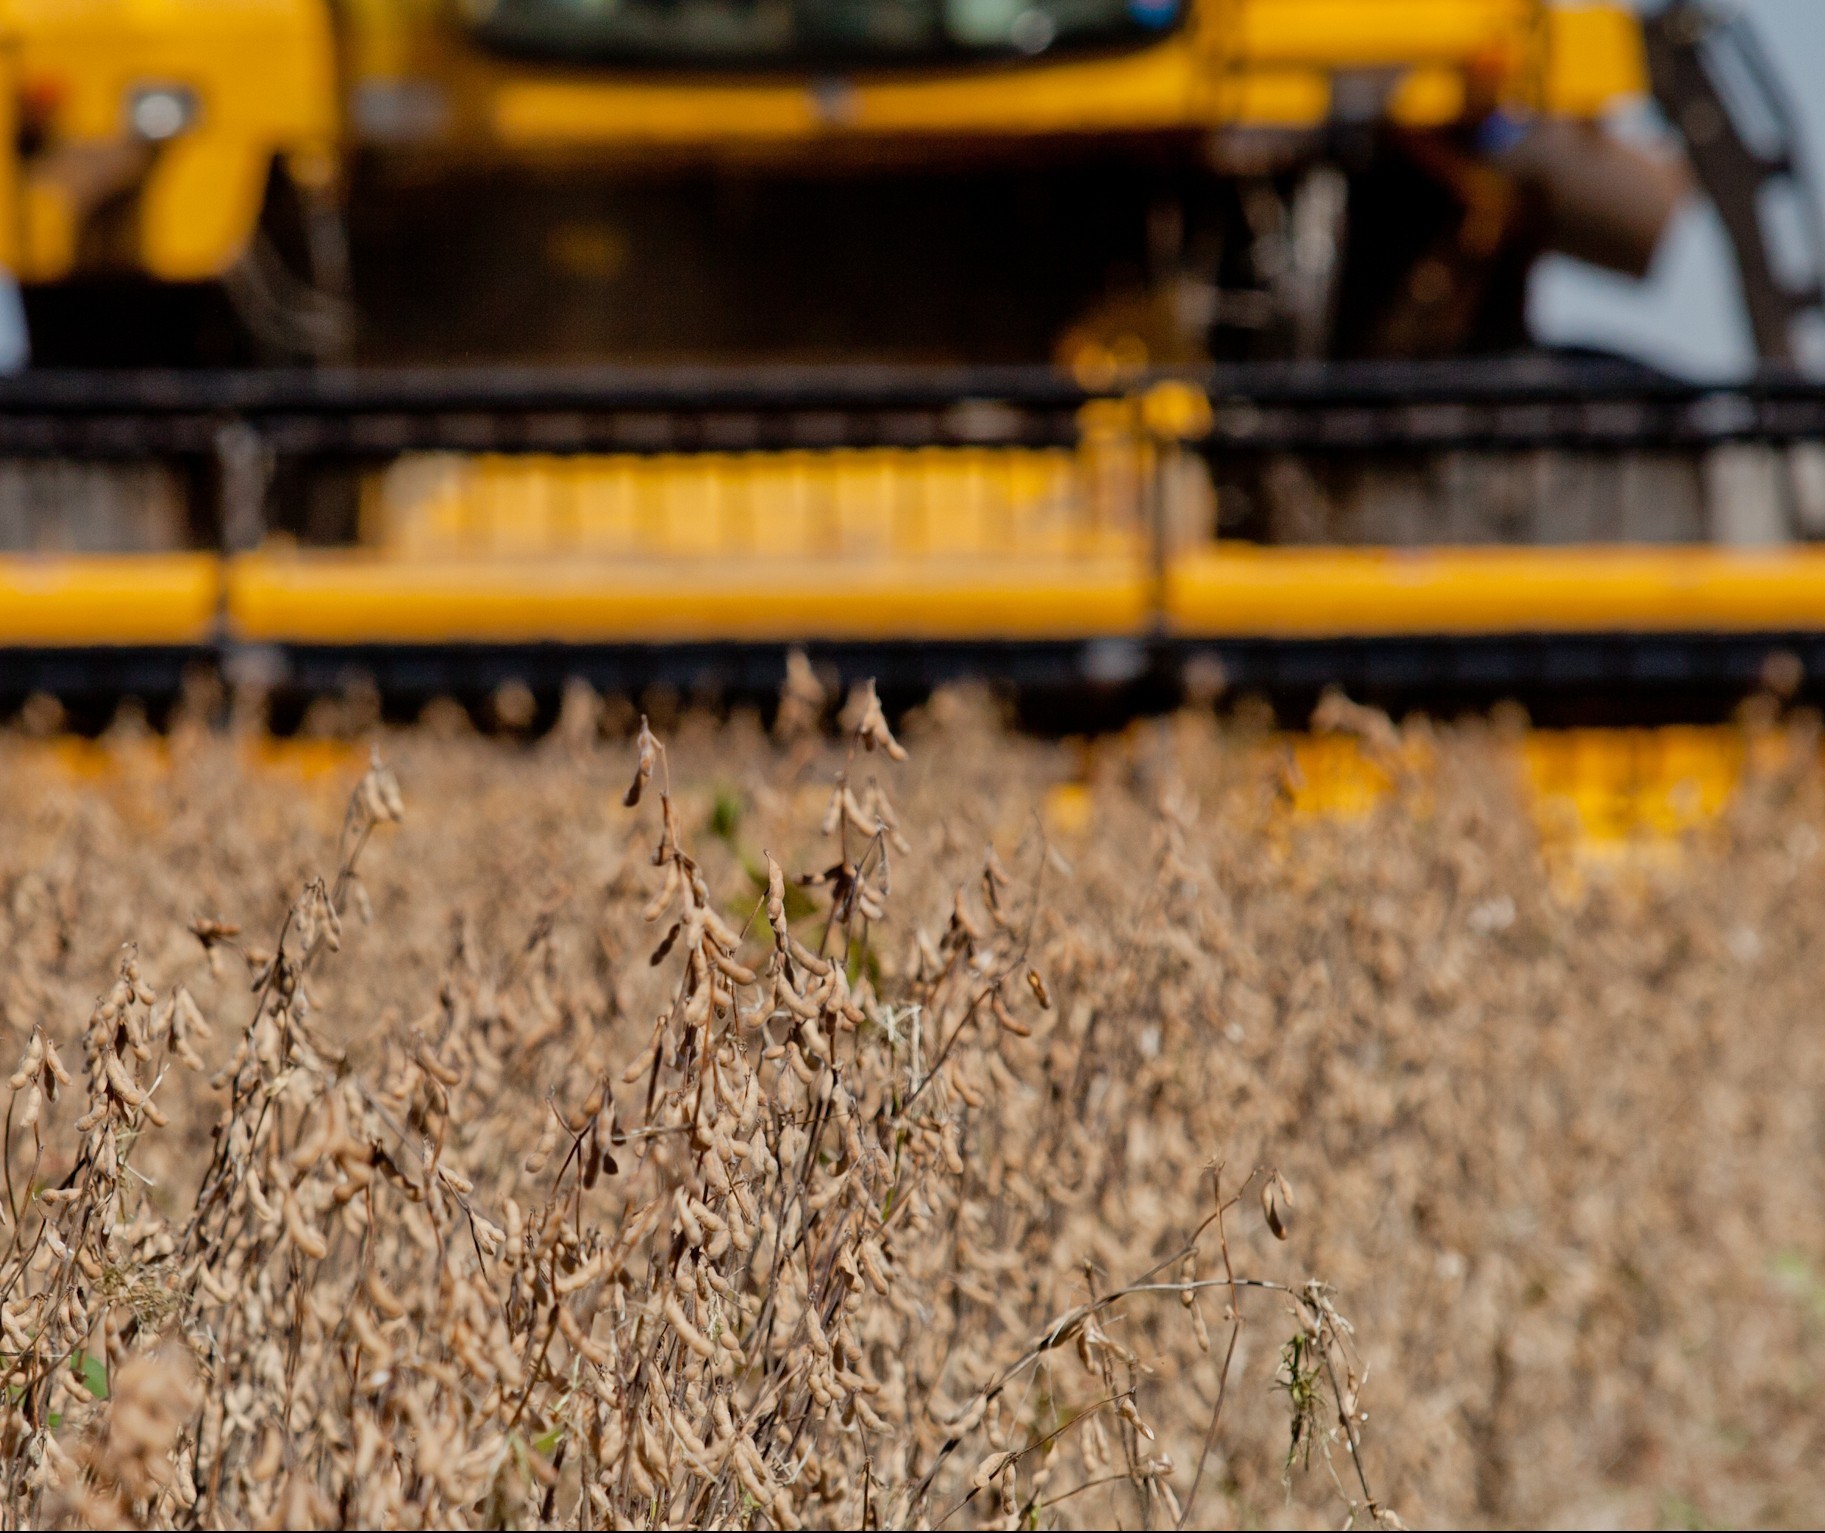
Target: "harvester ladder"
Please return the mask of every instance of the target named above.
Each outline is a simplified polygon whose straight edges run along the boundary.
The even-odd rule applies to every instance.
[[[1741,16],[1700,0],[1678,0],[1643,21],[1646,50],[1653,95],[1685,142],[1700,183],[1717,210],[1734,251],[1757,354],[1773,365],[1825,367],[1825,290],[1821,286],[1825,240],[1789,101],[1754,33]]]

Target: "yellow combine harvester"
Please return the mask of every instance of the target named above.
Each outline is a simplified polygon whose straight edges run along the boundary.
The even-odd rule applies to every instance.
[[[39,363],[752,359],[1066,361],[1088,371],[1225,356],[1449,354],[1521,343],[1521,286],[1531,258],[1550,245],[1639,270],[1679,190],[1679,173],[1605,135],[1599,120],[1648,88],[1640,32],[1623,6],[1518,0],[0,0],[0,98],[20,152],[0,167],[0,259],[24,284]]]
[[[1608,418],[1524,369],[1457,424],[1457,374],[1373,374],[1521,350],[1528,270],[1549,249],[1639,273],[1697,169],[1736,237],[1763,354],[1781,360],[1816,292],[1779,289],[1755,226],[1757,188],[1793,165],[1749,149],[1692,63],[1705,18],[1685,5],[1644,26],[1624,6],[1520,0],[0,0],[0,144],[0,260],[21,283],[36,369],[0,386],[0,549],[0,673],[0,700],[32,689],[152,689],[198,657],[312,687],[365,668],[404,689],[760,672],[799,642],[917,677],[1047,662],[1053,674],[1127,681],[1215,657],[1235,682],[1300,688],[1385,674],[1391,644],[1433,644],[1409,680],[1486,640],[1485,686],[1620,634],[1728,640],[1709,676],[1735,685],[1774,640],[1825,634],[1825,602],[1810,554],[1445,552],[1430,557],[1217,545],[1217,528],[1257,541],[1370,542],[1736,540],[1715,511],[1825,518],[1825,480],[1788,403],[1749,401],[1749,423],[1634,374]],[[1611,115],[1653,91],[1688,138],[1691,164],[1613,135]],[[1351,443],[1383,458],[1333,473]]]

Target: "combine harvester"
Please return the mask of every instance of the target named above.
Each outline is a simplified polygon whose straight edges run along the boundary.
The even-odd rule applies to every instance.
[[[1816,232],[1780,105],[1748,34],[1686,4],[1640,22],[1620,6],[1520,0],[401,0],[0,0],[0,104],[14,114],[0,166],[0,260],[21,283],[35,365],[0,384],[0,712],[43,690],[76,707],[169,697],[197,665],[301,697],[369,675],[400,705],[521,683],[551,701],[567,678],[772,691],[789,648],[912,689],[961,673],[1151,701],[1219,681],[1304,703],[1333,681],[1376,700],[1451,708],[1518,692],[1545,705],[1686,714],[1725,707],[1765,673],[1825,673],[1825,432],[1825,393],[1793,367],[1821,331]],[[1730,232],[1766,372],[1746,386],[1704,389],[1604,358],[1529,354],[1522,308],[1530,265],[1551,249],[1638,274],[1696,179]],[[1653,96],[1687,143],[1684,157],[1653,155],[1604,126],[1618,109]]]

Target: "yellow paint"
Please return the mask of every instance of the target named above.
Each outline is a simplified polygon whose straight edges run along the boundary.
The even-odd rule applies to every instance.
[[[1188,38],[1181,34],[1149,48],[1096,60],[1033,64],[933,78],[857,84],[852,121],[854,131],[929,134],[966,132],[1038,134],[1190,126],[1194,121],[1192,106],[1200,63]]]
[[[1297,129],[1317,127],[1328,116],[1331,102],[1331,84],[1329,76],[1317,70],[1269,67],[1233,72],[1216,101],[1221,103],[1220,109],[1209,112],[1213,126],[1224,125],[1254,128]]]
[[[501,144],[525,150],[567,145],[705,145],[879,137],[1028,136],[1110,131],[1193,129],[1233,122],[1257,125],[1308,125],[1324,118],[1330,98],[1324,69],[1272,60],[1242,69],[1234,59],[1212,59],[1187,31],[1152,46],[1100,58],[973,66],[963,71],[932,69],[907,78],[856,76],[834,90],[813,80],[685,83],[593,76],[572,71],[554,77],[500,73],[490,89],[492,134]],[[1225,70],[1234,74],[1226,89],[1216,88]]]
[[[305,782],[316,782],[329,779],[345,782],[358,779],[367,762],[367,747],[359,742],[301,737],[277,738],[263,734],[249,735],[239,743],[242,766],[251,772],[281,772]]]
[[[70,170],[71,163],[134,147],[128,101],[140,86],[169,86],[189,91],[198,105],[194,125],[129,168],[124,192],[139,187],[140,261],[151,274],[172,281],[216,275],[239,255],[253,229],[267,166],[276,155],[331,145],[340,131],[329,12],[320,0],[0,0],[0,43],[8,48],[19,93],[47,105],[45,153],[21,166],[19,271],[30,280],[54,280],[69,274],[80,247],[78,230],[105,202],[108,178]]]
[[[20,83],[18,78],[16,50],[9,46],[2,26],[0,26],[0,270],[15,271],[20,266],[22,231],[20,215],[22,187],[18,155],[4,150],[4,146],[17,143],[19,132],[18,108]]]
[[[1712,825],[1728,807],[1755,755],[1755,743],[1737,727],[1670,726],[1655,728],[1529,730],[1513,748],[1513,757],[1543,848],[1563,892],[1574,894],[1584,886],[1576,875],[1589,867],[1615,864],[1674,865],[1688,837]],[[1371,811],[1393,791],[1396,771],[1423,785],[1435,767],[1430,758],[1404,744],[1393,760],[1344,734],[1294,733],[1261,746],[1262,760],[1274,771],[1293,819],[1355,821]]]
[[[372,88],[431,104],[427,120],[408,126],[415,148],[476,160],[574,156],[577,150],[638,161],[657,152],[762,152],[816,161],[835,143],[898,140],[916,156],[945,141],[1117,133],[1197,133],[1220,127],[1315,128],[1331,111],[1333,77],[1392,72],[1387,115],[1410,127],[1453,123],[1480,98],[1593,117],[1643,89],[1639,27],[1623,5],[1556,5],[1542,13],[1533,0],[1196,0],[1185,25],[1161,41],[1095,56],[854,74],[836,84],[800,78],[655,75],[520,60],[492,53],[467,36],[442,0],[0,0],[0,33],[9,99],[51,102],[47,151],[0,173],[0,258],[32,281],[53,281],[76,273],[88,224],[121,195],[137,194],[141,268],[166,281],[218,276],[242,253],[256,221],[265,168],[277,158],[335,167],[357,130],[343,122],[345,104]],[[194,93],[201,111],[180,139],[97,177],[93,153],[132,148],[126,101],[143,84],[178,85]]]
[[[578,467],[574,496],[546,476],[507,476],[487,498],[426,493],[410,516],[390,524],[381,550],[291,555],[275,552],[236,562],[226,575],[253,633],[322,643],[376,636],[463,638],[608,636],[659,641],[769,636],[926,637],[1145,635],[1153,613],[1142,545],[1133,532],[1033,496],[1022,507],[1005,496],[1022,471],[1043,491],[1049,470],[1041,462],[942,466],[955,495],[923,506],[865,453],[851,463],[770,464],[744,487],[734,459],[733,490],[710,477],[666,477],[665,460],[636,460],[632,490]],[[1599,632],[1825,631],[1825,551],[1683,548],[1498,548],[1407,553],[1311,548],[1245,549],[1226,545],[1177,555],[1166,579],[1168,631],[1181,638],[1301,638]],[[0,644],[203,642],[219,590],[216,561],[200,555],[16,556],[0,561]],[[869,489],[873,496],[829,493],[848,481]]]
[[[1639,25],[1625,8],[1610,4],[1561,3],[1548,8],[1543,109],[1553,115],[1596,118],[1624,99],[1646,95],[1649,87]]]
[[[183,746],[171,735],[88,738],[63,733],[44,739],[13,739],[7,744],[8,763],[88,785],[113,783],[123,778],[170,774],[186,756]],[[313,788],[326,786],[343,795],[366,767],[369,746],[348,740],[295,737],[282,738],[252,733],[236,738],[233,749],[240,769],[250,775],[281,775]]]
[[[220,590],[219,561],[206,554],[153,555],[0,556],[0,647],[182,645],[206,643],[212,633]]]
[[[514,74],[496,70],[487,92],[489,133],[502,145],[520,149],[577,145],[689,145],[877,136],[1030,135],[1117,130],[1139,131],[1196,127],[1205,117],[1193,109],[1204,65],[1187,38],[1176,37],[1153,47],[1094,60],[978,66],[961,73],[936,68],[910,79],[858,77],[832,89],[813,80],[681,83],[569,71]]]
[[[14,271],[26,279],[52,280],[69,274],[74,266],[82,212],[59,180],[42,175],[23,177],[19,195]]]
[[[85,782],[101,781],[117,776],[123,764],[120,753],[107,743],[75,736],[61,735],[45,741],[21,742],[26,754],[38,756],[41,764],[62,776]],[[135,752],[136,765],[148,761],[169,764],[169,752],[162,742],[151,742],[155,750]]]
[[[731,86],[716,84],[686,87],[632,83],[610,86],[586,80],[507,79],[493,94],[491,128],[501,144],[514,147],[593,143],[663,144],[716,142],[734,138],[755,139],[804,138],[816,131],[820,120],[811,91],[799,86]]]
[[[1535,7],[1531,0],[1245,0],[1236,6],[1237,25],[1232,44],[1239,58],[1259,66],[1302,64],[1337,70],[1365,70],[1435,62],[1464,62],[1523,47]]]
[[[1354,736],[1333,733],[1292,735],[1279,748],[1288,753],[1281,780],[1291,812],[1297,818],[1356,819],[1368,813],[1388,795],[1395,781],[1388,765]]]
[[[1533,0],[1206,0],[1184,28],[1157,44],[1098,58],[933,69],[905,77],[871,77],[865,70],[822,95],[804,81],[645,80],[568,70],[514,71],[488,61],[465,64],[452,94],[478,93],[487,100],[488,129],[500,143],[523,149],[572,144],[687,145],[879,136],[1028,135],[1227,126],[1298,127],[1321,124],[1330,110],[1332,75],[1392,70],[1400,74],[1389,102],[1389,116],[1408,126],[1434,126],[1459,119],[1466,105],[1465,71],[1477,70],[1500,95],[1530,103],[1543,92],[1550,109],[1589,117],[1644,89],[1638,26],[1623,6],[1593,5],[1552,12],[1546,29],[1536,26]]]
[[[1598,855],[1637,844],[1673,840],[1713,822],[1734,796],[1748,753],[1743,733],[1731,728],[1667,727],[1656,729],[1586,729],[1529,732],[1520,745],[1521,759],[1547,846],[1569,843],[1582,853]]]
[[[272,155],[269,147],[223,134],[197,134],[175,142],[160,156],[148,175],[140,206],[142,259],[151,276],[179,282],[217,273],[239,252],[259,217]]]
[[[1412,551],[1220,546],[1200,548],[1177,559],[1168,577],[1167,614],[1170,631],[1181,636],[1303,638],[1579,632],[1781,631],[1825,629],[1825,551],[1803,548],[1737,550],[1712,547],[1581,546],[1548,548],[1498,547]]]
[[[1044,818],[1048,830],[1054,834],[1075,838],[1085,833],[1090,825],[1093,813],[1093,796],[1089,787],[1081,783],[1058,783],[1047,789],[1044,800]]]
[[[925,639],[1064,639],[1133,634],[1145,625],[1148,582],[1130,560],[938,559],[917,564],[794,561],[766,567],[744,559],[633,562],[584,560],[399,562],[360,553],[260,553],[234,559],[228,571],[228,612],[234,634],[253,641],[312,643],[569,642],[661,643],[692,640]]]
[[[399,560],[567,557],[646,559],[876,560],[1019,555],[1043,559],[1143,557],[1137,528],[1114,511],[1111,494],[1096,494],[1072,451],[950,448],[640,456],[411,455],[370,484],[364,511],[364,541]]]
[[[1443,126],[1460,120],[1465,113],[1467,93],[1463,73],[1449,67],[1430,66],[1415,68],[1407,72],[1393,90],[1388,105],[1388,114],[1392,120],[1404,127],[1419,129]]]

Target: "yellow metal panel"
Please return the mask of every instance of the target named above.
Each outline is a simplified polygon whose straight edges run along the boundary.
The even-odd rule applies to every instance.
[[[1201,0],[1183,30],[1150,46],[1100,57],[845,76],[818,81],[716,80],[682,71],[664,79],[574,68],[528,67],[457,41],[436,9],[420,0],[351,0],[348,55],[356,82],[418,81],[440,91],[451,106],[450,133],[475,133],[518,151],[589,145],[698,147],[801,143],[825,137],[999,135],[1191,129],[1224,125],[1307,126],[1324,120],[1334,75],[1388,70],[1400,76],[1388,107],[1394,119],[1417,127],[1443,124],[1462,116],[1470,72],[1506,98],[1533,103],[1543,92],[1549,108],[1587,116],[1641,87],[1639,27],[1620,6],[1590,5],[1546,12],[1536,0]]]
[[[17,69],[17,49],[11,34],[11,19],[4,2],[0,0],[0,270],[17,271],[21,256],[22,210],[21,204],[22,182],[17,151],[19,88]]]
[[[1523,40],[1531,20],[1532,0],[1246,0],[1239,6],[1233,46],[1241,59],[1255,65],[1312,65],[1332,69],[1362,70],[1486,58]]]
[[[1624,7],[1613,4],[1560,4],[1548,11],[1544,110],[1556,115],[1598,117],[1619,100],[1646,95],[1649,87],[1639,21]]]
[[[248,640],[310,643],[494,641],[644,642],[813,638],[1069,638],[1143,633],[1150,618],[1149,583],[1133,559],[930,558],[914,562],[708,559],[651,560],[396,561],[372,554],[243,555],[227,571],[227,602],[235,633]],[[1169,630],[1180,636],[1300,638],[1553,632],[1739,632],[1825,629],[1825,551],[1676,548],[1465,549],[1427,552],[1225,547],[1182,555],[1169,575]],[[185,555],[14,557],[0,560],[0,645],[199,643],[210,638],[222,575],[211,555]]]
[[[1466,89],[1463,72],[1451,67],[1434,67],[1414,68],[1404,76],[1391,95],[1388,105],[1388,115],[1396,122],[1406,127],[1419,128],[1444,126],[1461,119],[1466,109]]]
[[[1618,546],[1407,551],[1222,547],[1187,555],[1174,565],[1167,590],[1170,629],[1181,636],[1310,638],[1391,635],[1586,632],[1728,632],[1825,629],[1825,550],[1738,551],[1707,547],[1647,548]]]
[[[807,561],[762,568],[740,560],[673,562],[399,563],[357,554],[261,554],[239,556],[228,570],[228,610],[233,633],[249,641],[302,643],[583,642],[858,639],[1067,639],[1139,633],[1147,617],[1148,582],[1131,561],[1048,563],[1022,560],[855,566]]]
[[[618,79],[507,77],[493,96],[493,131],[507,145],[582,143],[703,143],[800,138],[822,133],[1012,134],[1096,131],[1111,127],[1158,128],[1189,125],[1198,61],[1187,38],[1175,39],[1117,58],[975,70],[950,77],[818,84],[650,84]]]
[[[319,137],[334,133],[337,108],[327,10],[320,0],[12,0],[11,12],[19,41],[21,78],[27,89],[49,89],[58,101],[54,126],[60,138],[97,140],[118,138],[124,131],[127,92],[136,84],[186,84],[197,91],[206,127],[280,140]]]
[[[146,86],[174,86],[190,92],[198,105],[194,124],[152,155],[139,215],[145,261],[154,275],[175,280],[217,274],[239,254],[252,228],[267,162],[282,152],[321,150],[338,135],[338,108],[328,10],[321,0],[10,0],[20,90],[49,109],[47,167],[70,155],[131,148],[130,101],[135,91]],[[28,190],[25,275],[47,281],[65,275],[78,242],[74,222],[93,212],[87,200],[54,182]]]
[[[506,146],[615,142],[638,143],[697,143],[739,139],[803,138],[818,129],[821,119],[812,92],[798,87],[721,85],[673,86],[524,78],[505,82],[493,96],[493,129]]]
[[[1329,76],[1321,71],[1277,68],[1244,72],[1235,75],[1221,98],[1225,102],[1224,121],[1245,126],[1279,128],[1309,127],[1323,122],[1331,108],[1331,84]]]
[[[55,280],[68,274],[74,263],[79,232],[76,206],[63,186],[52,180],[28,176],[23,180],[20,196],[16,275],[28,280]]]
[[[590,641],[650,642],[765,638],[1063,638],[1143,632],[1149,614],[1147,582],[1133,560],[933,559],[914,562],[760,561],[733,559],[396,562],[372,555],[259,555],[239,559],[230,572],[229,609],[237,632],[246,639],[295,642]],[[1825,629],[1825,552],[1743,552],[1704,548],[1479,549],[1416,553],[1327,549],[1223,549],[1188,554],[1176,562],[1167,585],[1170,630],[1181,637],[1325,637],[1576,632],[1765,631]]]
[[[1372,811],[1395,786],[1390,762],[1381,759],[1360,740],[1349,735],[1304,733],[1262,742],[1262,755],[1290,755],[1294,771],[1285,774],[1284,785],[1291,813],[1298,818],[1354,819]]]
[[[153,165],[142,193],[140,207],[142,260],[151,276],[170,281],[198,280],[218,274],[239,254],[260,216],[271,154],[270,147],[222,133],[198,134],[173,142]]]
[[[854,123],[858,129],[900,132],[979,131],[1046,132],[1090,131],[1111,127],[1167,127],[1189,124],[1198,59],[1188,38],[1179,36],[1152,47],[1109,59],[1033,65],[988,75],[978,72],[945,80],[882,83],[860,87],[856,92]]]
[[[1067,449],[931,449],[578,456],[412,455],[389,467],[368,499],[363,539],[400,559],[567,557],[711,559],[739,555],[769,560],[818,559],[854,561],[1010,555],[1050,559],[1118,554],[1142,557],[1134,529],[1101,512],[1078,456]]]
[[[1747,739],[1734,728],[1671,726],[1658,729],[1584,729],[1530,732],[1519,745],[1524,768],[1536,801],[1536,811],[1549,843],[1573,835],[1585,852],[1651,839],[1675,838],[1702,827],[1719,816],[1733,798],[1749,753]]]
[[[0,647],[183,645],[206,642],[211,636],[219,598],[219,562],[205,554],[117,556],[97,555],[0,557]]]

